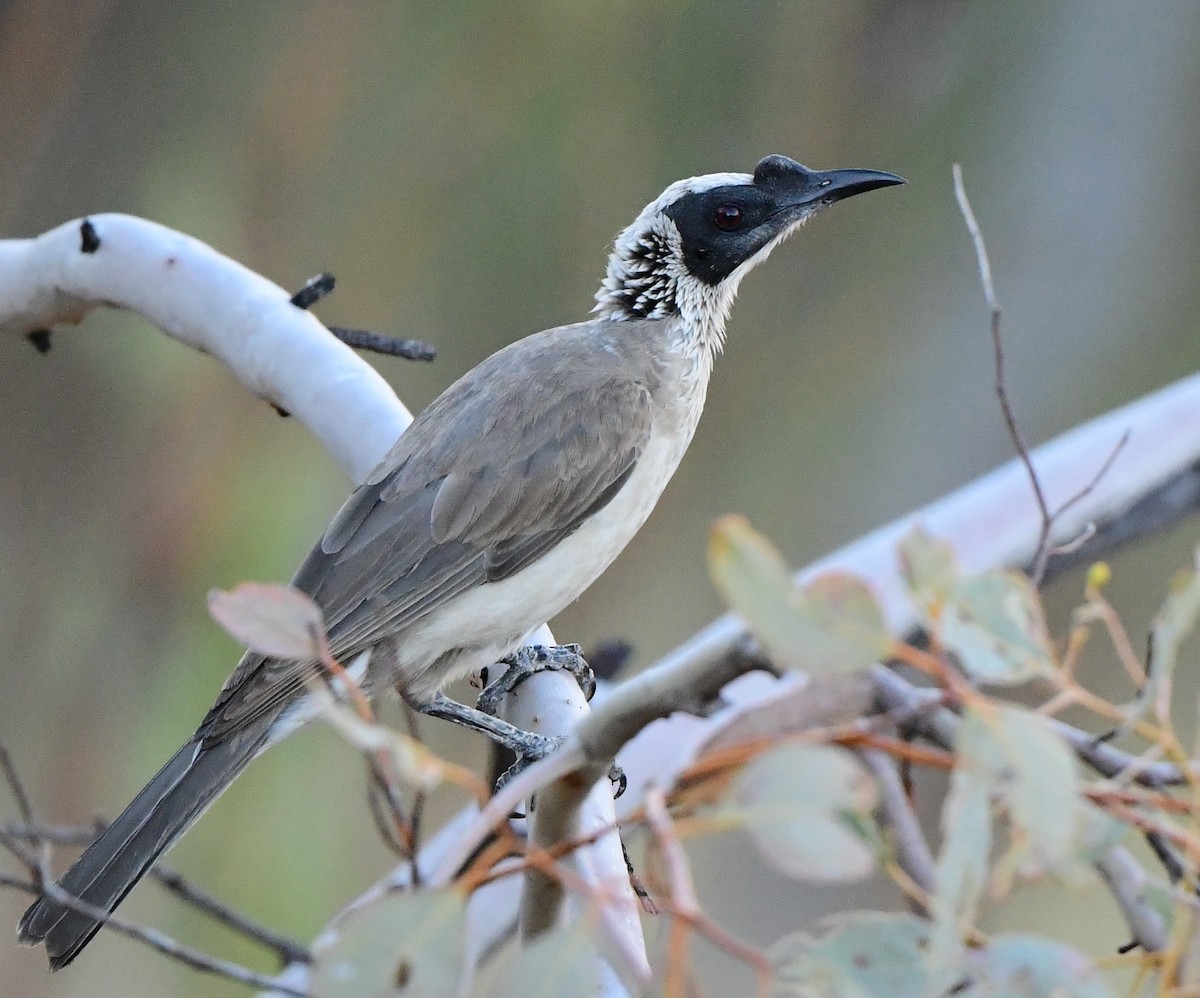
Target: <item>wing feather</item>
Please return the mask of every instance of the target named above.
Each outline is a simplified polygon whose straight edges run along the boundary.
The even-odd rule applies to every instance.
[[[643,365],[616,352],[614,365],[597,365],[585,324],[531,337],[497,353],[456,383],[419,415],[375,473],[349,497],[292,580],[323,608],[332,653],[343,662],[388,635],[395,635],[470,588],[509,577],[537,559],[610,501],[632,472],[652,431],[651,396],[656,384]],[[312,662],[279,662],[246,653],[205,722],[207,737],[223,737],[298,694],[317,667]],[[539,377],[548,351],[557,352],[554,378]]]

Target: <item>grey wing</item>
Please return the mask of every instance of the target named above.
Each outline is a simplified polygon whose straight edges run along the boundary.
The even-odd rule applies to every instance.
[[[550,415],[533,416],[503,392],[497,400],[475,400],[486,418],[465,418],[469,439],[455,433],[454,412],[423,413],[400,441],[392,469],[368,481],[351,495],[293,579],[293,585],[312,596],[324,612],[331,651],[342,663],[387,635],[394,634],[470,588],[508,577],[532,562],[610,501],[631,473],[650,436],[652,425],[650,394],[644,384],[622,377],[598,383],[577,377],[582,384],[558,393]],[[201,730],[207,738],[218,738],[300,693],[316,664],[266,660],[248,653],[228,682]]]

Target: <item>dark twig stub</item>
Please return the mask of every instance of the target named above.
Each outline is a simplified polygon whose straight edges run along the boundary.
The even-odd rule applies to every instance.
[[[51,332],[49,329],[41,328],[32,331],[26,334],[26,338],[40,354],[45,354],[49,352],[52,346],[51,339]]]
[[[430,344],[419,340],[397,338],[365,330],[331,325],[327,327],[337,339],[356,349],[418,361],[432,361],[436,356],[436,348]],[[331,273],[323,272],[309,279],[290,299],[291,303],[302,310],[307,310],[334,290],[337,281]]]
[[[307,310],[318,301],[332,292],[335,288],[336,280],[332,273],[324,272],[309,279],[290,299],[291,303],[302,310]]]
[[[89,219],[84,219],[81,224],[80,228],[81,242],[81,251],[86,254],[93,254],[100,248],[101,242],[99,236]]]
[[[335,326],[328,326],[329,331],[337,338],[351,347],[372,352],[419,361],[433,361],[436,356],[436,347],[424,341],[392,337],[365,330]]]

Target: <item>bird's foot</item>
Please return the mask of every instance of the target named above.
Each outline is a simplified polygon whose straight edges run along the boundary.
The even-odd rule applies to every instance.
[[[499,663],[506,667],[502,675],[488,683],[486,669],[483,674],[485,686],[476,703],[477,709],[488,714],[495,714],[503,698],[510,693],[525,679],[541,671],[555,670],[569,672],[576,680],[589,702],[596,691],[596,681],[591,669],[581,653],[581,646],[576,644],[550,646],[537,645],[522,647]]]
[[[487,684],[484,672],[485,687],[477,701],[477,709],[489,715],[497,711],[503,698],[527,678],[541,671],[556,670],[569,672],[575,679],[589,702],[596,691],[596,680],[591,668],[583,657],[581,646],[576,644],[550,646],[535,645],[522,647],[500,662],[507,667],[501,676]],[[542,756],[528,753],[518,753],[518,760],[500,775],[496,785],[497,790],[531,763]],[[616,787],[614,796],[619,797],[626,789],[627,779],[623,769],[614,763],[607,774]]]
[[[486,735],[524,760],[535,761],[547,755],[562,743],[563,737],[554,738],[521,729],[491,714],[458,702],[438,692],[429,703],[418,705],[418,709],[423,713],[459,724]]]

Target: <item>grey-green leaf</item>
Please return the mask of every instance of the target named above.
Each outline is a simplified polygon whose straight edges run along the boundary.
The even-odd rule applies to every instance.
[[[903,537],[898,546],[901,568],[910,591],[919,605],[927,605],[932,601],[944,599],[960,575],[952,547],[945,541],[935,537],[922,528],[918,526]]]
[[[1152,709],[1160,721],[1167,720],[1173,677],[1182,643],[1195,629],[1200,612],[1200,573],[1194,568],[1177,575],[1172,581],[1170,592],[1155,617],[1151,631],[1150,655],[1146,683],[1130,709],[1130,721]],[[1195,554],[1196,562],[1200,565],[1200,548]]]
[[[721,819],[746,828],[770,862],[783,872],[798,878],[833,881],[865,877],[874,868],[874,845],[862,831],[868,826],[876,797],[875,785],[864,767],[847,751],[830,747],[788,744],[762,754],[743,767],[734,780],[729,799],[718,812]]]
[[[973,954],[969,963],[969,985],[961,994],[966,998],[1112,998],[1113,993],[1098,968],[1082,953],[1066,945],[1036,936],[1015,933],[996,936],[986,948]]]
[[[465,958],[465,905],[460,892],[453,890],[392,893],[346,915],[316,949],[312,983],[313,998],[439,998],[456,993]]]
[[[1018,707],[991,703],[983,707],[972,707],[964,715],[956,746],[960,765],[980,770],[1007,806],[1010,820],[1016,831],[1021,861],[1037,871],[1051,870],[1073,858],[1083,827],[1079,809],[1078,784],[1075,757],[1043,716]]]
[[[783,938],[772,947],[769,955],[776,969],[771,998],[874,998],[885,995],[889,998],[925,998],[932,993],[923,958],[929,935],[928,923],[911,915],[874,912],[850,912],[826,924],[827,930],[818,938],[802,932]]]
[[[1027,576],[1012,570],[998,570],[975,576],[962,576],[950,545],[916,528],[900,541],[899,558],[911,593],[927,626],[935,630],[942,644],[955,654],[965,671],[977,681],[988,684],[1013,685],[1053,673],[1056,665],[1038,593]]]
[[[961,579],[951,589],[941,611],[940,637],[944,645],[956,655],[964,670],[976,680],[986,684],[1015,685],[1039,676],[1049,676],[1055,668],[1054,658],[1039,598],[1030,580],[1016,571],[995,571],[983,575]]]
[[[1004,805],[1012,831],[1010,848],[998,866],[1000,887],[1018,870],[1030,874],[1052,871],[1075,875],[1093,846],[1093,830],[1079,800],[1075,758],[1044,717],[1015,706],[987,703],[970,706],[964,713],[956,740],[957,763],[943,814],[943,845],[938,859],[931,960],[941,986],[950,986],[962,955],[962,932],[974,921],[987,880],[992,838],[991,802],[997,800]]]
[[[712,578],[731,608],[745,620],[772,660],[784,667],[800,669],[816,674],[854,671],[868,666],[886,656],[891,643],[881,609],[868,586],[852,574],[832,572],[824,574],[802,589],[796,587],[779,553],[741,517],[727,516],[717,521],[711,532],[708,561]]]
[[[989,772],[979,767],[959,764],[955,769],[942,814],[943,839],[936,867],[936,889],[932,901],[932,928],[930,954],[931,972],[944,989],[952,986],[962,956],[964,931],[973,923],[986,885],[992,840],[992,828],[990,806],[992,782]]]

